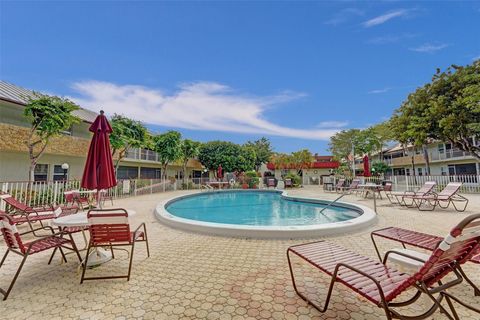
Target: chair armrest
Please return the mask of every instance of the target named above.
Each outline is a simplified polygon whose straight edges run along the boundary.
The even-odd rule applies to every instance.
[[[140,229],[141,228],[143,227],[144,231],[146,230],[146,226],[144,222],[143,222],[134,230],[134,234],[136,234]]]
[[[406,257],[413,260],[420,262],[426,262],[426,261],[417,257],[401,252],[399,252],[394,250],[390,250],[385,253],[382,263],[385,265],[386,265],[386,263],[390,254],[395,254]]]

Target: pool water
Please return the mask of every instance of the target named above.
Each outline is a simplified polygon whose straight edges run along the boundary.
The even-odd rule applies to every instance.
[[[350,220],[361,215],[360,211],[342,207],[331,206],[320,212],[326,205],[315,203],[303,202],[299,200],[294,201],[282,198],[281,194],[276,192],[246,191],[206,193],[182,198],[171,203],[165,209],[173,215],[182,218],[207,222],[242,225],[259,226],[297,226],[323,224]]]

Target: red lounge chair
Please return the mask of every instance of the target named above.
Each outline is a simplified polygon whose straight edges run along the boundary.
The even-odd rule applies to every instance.
[[[285,188],[291,187],[289,188],[293,187],[292,180],[290,179],[285,179]]]
[[[394,192],[391,191],[385,192],[388,199],[392,204],[398,204],[410,207],[414,204],[412,198],[416,196],[422,196],[426,195],[431,194],[434,187],[435,187],[436,183],[435,181],[427,181],[421,188],[416,191]],[[405,200],[410,198],[411,202],[407,204]]]
[[[66,257],[62,249],[63,248],[74,251],[81,262],[81,257],[71,236],[63,233],[54,233],[53,229],[49,227],[38,228],[27,233],[34,233],[34,231],[45,230],[49,230],[53,233],[47,236],[41,237],[29,242],[23,242],[21,236],[17,230],[15,221],[7,214],[0,212],[0,227],[5,242],[8,248],[0,263],[0,269],[11,251],[23,257],[21,262],[7,290],[1,289],[0,287],[0,292],[3,296],[3,300],[7,299],[21,271],[28,256],[51,249],[55,249],[50,257],[48,264],[50,264],[57,249],[61,252],[64,261],[67,262]],[[62,236],[68,235],[69,239]]]
[[[25,204],[20,202],[14,198],[10,194],[4,193],[0,195],[0,199],[4,200],[7,204],[7,208],[6,213],[10,215],[16,224],[28,223],[33,231],[32,223],[39,222],[43,226],[42,221],[46,220],[50,220],[62,215],[74,214],[78,211],[78,207],[74,206],[66,207],[68,206],[52,206],[54,205],[39,207],[31,207]]]
[[[342,191],[352,193],[354,191],[358,192],[359,190],[360,180],[358,179],[353,179],[350,185],[349,186],[341,187],[340,188]]]
[[[334,191],[339,192],[337,191],[341,191],[344,186],[345,182],[345,178],[344,180],[343,178],[338,180],[336,185],[334,187]]]
[[[431,317],[438,308],[450,319],[458,319],[452,300],[480,314],[480,310],[465,303],[445,290],[461,283],[463,279],[457,267],[468,261],[480,246],[480,214],[475,214],[467,217],[459,223],[431,254],[426,261],[421,261],[417,257],[401,254],[404,256],[422,263],[421,267],[411,275],[400,272],[386,265],[390,252],[385,255],[382,263],[348,250],[340,246],[326,241],[322,241],[292,246],[286,251],[291,275],[294,288],[298,295],[322,313],[327,311],[334,283],[340,282],[384,310],[387,319],[399,318],[403,317],[395,307],[404,307],[415,303],[422,294],[427,296],[433,305],[427,311],[416,316],[404,317],[410,319],[423,319]],[[331,276],[331,280],[326,299],[323,307],[314,302],[298,290],[295,280],[290,254],[298,256],[323,272]],[[417,291],[414,296],[405,301],[394,301],[398,296],[410,289],[416,289]],[[443,307],[442,302],[445,298],[454,317]],[[453,272],[456,279],[444,279],[445,276]],[[434,294],[439,294],[435,298]]]
[[[438,206],[441,208],[446,209],[452,204],[455,210],[459,212],[464,212],[468,204],[469,200],[458,193],[462,185],[462,182],[452,182],[447,184],[447,185],[439,194],[433,193],[420,196],[416,196],[412,197],[413,203],[419,210],[424,211],[432,211]],[[466,203],[462,208],[458,208],[455,203]],[[429,204],[430,209],[427,209],[422,205]]]
[[[275,179],[270,178],[268,179],[267,180],[267,187],[270,188],[270,187],[275,188]]]
[[[375,237],[380,237],[401,243],[404,249],[397,249],[394,251],[409,251],[405,245],[409,245],[415,247],[431,251],[434,251],[444,238],[437,236],[396,227],[387,227],[387,228],[376,230],[371,233],[371,238],[375,249],[381,262],[382,259],[375,240]],[[467,282],[474,288],[474,292],[476,296],[480,296],[480,290],[466,275],[459,265],[458,269]],[[480,246],[474,255],[468,260],[473,263],[480,264]]]
[[[114,279],[115,278],[125,278],[129,281],[131,272],[135,243],[141,241],[146,243],[147,254],[149,258],[149,249],[145,223],[140,224],[135,231],[131,232],[128,217],[127,211],[123,209],[111,209],[101,210],[96,209],[88,211],[87,216],[89,222],[90,240],[88,245],[86,257],[83,267],[81,279],[81,284],[85,280]],[[97,247],[110,247],[113,257],[113,247],[118,246],[131,246],[128,275],[119,275],[104,277],[85,277],[90,249]]]

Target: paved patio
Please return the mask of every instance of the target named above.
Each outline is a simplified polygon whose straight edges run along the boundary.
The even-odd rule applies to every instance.
[[[39,254],[29,258],[8,300],[0,302],[0,314],[2,319],[247,319],[384,319],[384,314],[382,310],[340,285],[336,285],[329,311],[322,315],[297,297],[291,284],[285,253],[288,246],[303,242],[303,240],[259,240],[216,237],[179,231],[160,224],[153,215],[153,209],[159,200],[172,197],[172,193],[143,196],[115,201],[115,206],[136,210],[133,226],[145,220],[149,234],[151,257],[147,259],[143,243],[137,245],[131,280],[108,280],[79,283],[78,261],[70,254],[68,264],[60,264],[58,256],[53,265],[47,266],[49,253]],[[468,214],[480,212],[480,195],[466,195],[471,201],[466,213],[456,213],[452,209],[424,212],[391,206],[385,199],[378,202],[378,223],[369,229],[351,234],[341,234],[328,239],[353,250],[375,258],[375,253],[369,237],[370,231],[387,226],[396,226],[443,235],[456,223]],[[298,269],[304,274],[306,286],[320,294],[324,292],[329,279],[315,272],[303,263],[296,261]],[[118,252],[115,260],[94,269],[91,273],[100,274],[127,270],[127,253]],[[5,265],[0,270],[0,287],[6,287],[20,261],[18,256],[10,255]],[[289,191],[294,195],[332,199],[337,195],[324,193],[317,186]],[[462,284],[451,291],[471,304],[480,305],[480,297],[474,297],[472,289],[467,284]],[[480,284],[479,265],[466,264],[465,271],[472,276],[473,281]],[[479,319],[479,315],[458,306],[457,310],[461,319]],[[356,202],[373,207],[373,201],[350,195],[345,197],[345,201]],[[393,248],[395,244],[384,241],[381,250]],[[76,237],[79,248],[83,245],[81,237]],[[437,312],[434,319],[447,318]],[[4,253],[5,245],[1,242],[0,255]],[[420,311],[421,304],[417,310],[407,308],[406,312]],[[175,192],[179,195],[189,192]]]

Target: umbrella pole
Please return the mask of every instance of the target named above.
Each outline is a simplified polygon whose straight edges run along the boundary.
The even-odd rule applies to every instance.
[[[101,191],[97,190],[97,199],[98,205],[100,209],[103,209],[102,201],[100,200],[102,200],[101,197]]]

